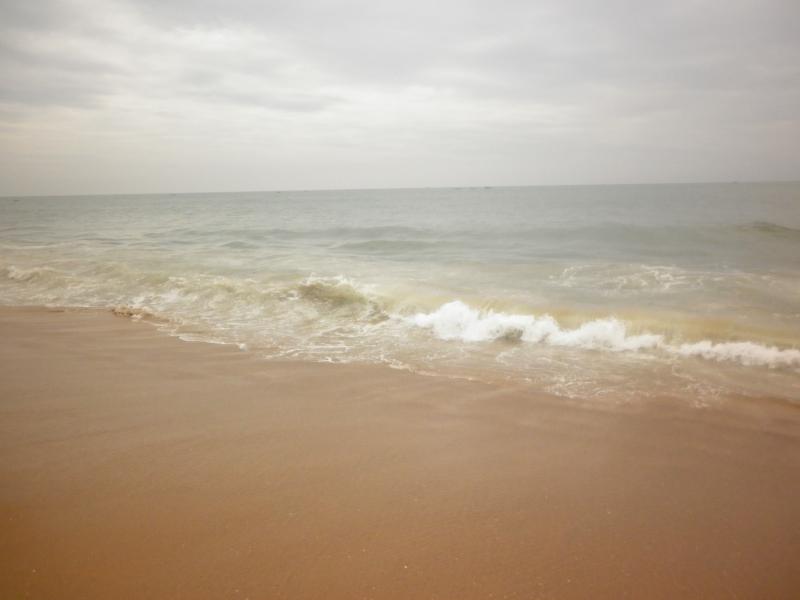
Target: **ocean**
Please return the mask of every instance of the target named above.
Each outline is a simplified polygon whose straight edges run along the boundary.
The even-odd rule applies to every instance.
[[[0,304],[102,308],[153,321],[160,329],[184,339],[229,344],[274,360],[378,363],[431,375],[530,386],[567,398],[616,403],[671,397],[705,407],[738,396],[800,402],[800,183],[764,183],[367,190],[0,198]]]

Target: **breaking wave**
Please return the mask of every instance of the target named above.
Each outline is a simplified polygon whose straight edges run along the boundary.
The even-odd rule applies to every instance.
[[[437,340],[473,343],[499,341],[571,349],[699,359],[773,368],[800,366],[800,349],[747,341],[684,339],[680,327],[666,327],[660,332],[647,331],[613,316],[586,320],[569,328],[549,314],[517,314],[496,310],[479,310],[458,299],[441,304],[441,297],[390,294],[343,276],[274,276],[261,279],[207,274],[175,275],[159,271],[142,270],[120,263],[100,263],[78,273],[41,266],[25,268],[8,264],[0,268],[6,282],[4,303],[39,304],[108,308],[123,316],[161,320],[199,327],[232,342],[242,341],[288,348],[290,352],[301,356],[314,343],[346,348],[354,360],[368,355],[385,357],[398,350],[410,353],[420,338],[413,338],[413,331],[429,330]]]
[[[4,275],[10,280],[20,282],[30,282],[50,278],[58,274],[56,270],[48,267],[39,267],[23,268],[11,265],[4,268]]]
[[[719,361],[735,361],[747,366],[765,366],[772,367],[800,365],[800,350],[791,348],[786,349],[749,342],[714,342],[707,340],[691,343],[670,343],[663,334],[629,332],[626,323],[613,317],[588,321],[573,329],[563,328],[550,314],[541,316],[510,314],[475,309],[457,300],[443,305],[431,313],[417,313],[408,320],[416,326],[429,329],[440,339],[473,342],[500,340],[516,341],[553,346],[619,352],[633,352],[646,350],[659,351],[678,356],[702,358]]]
[[[720,361],[736,361],[746,366],[767,366],[771,367],[800,365],[800,349],[781,349],[775,346],[768,346],[748,341],[740,342],[721,342],[715,343],[708,340],[698,342],[663,346],[674,354],[689,357],[700,357]]]

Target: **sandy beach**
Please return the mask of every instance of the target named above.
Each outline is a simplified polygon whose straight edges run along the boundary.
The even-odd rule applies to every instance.
[[[800,411],[784,402],[732,400],[707,408],[655,402],[585,406],[520,387],[496,387],[369,366],[265,361],[229,346],[182,342],[158,332],[152,325],[103,312],[7,308],[0,310],[0,519],[0,597],[53,599],[356,598],[798,598],[800,587]]]
[[[800,600],[800,35],[800,2],[431,2],[192,0],[0,0],[0,557],[0,600]]]

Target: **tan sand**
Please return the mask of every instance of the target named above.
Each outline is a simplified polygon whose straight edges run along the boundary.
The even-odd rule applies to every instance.
[[[528,391],[420,376],[378,367],[265,362],[235,349],[169,339],[147,324],[100,312],[53,312],[42,309],[0,310],[0,599],[50,599],[387,598],[770,598],[800,598],[800,414],[790,406],[764,401],[726,402],[711,410],[651,403],[639,406],[590,408]]]

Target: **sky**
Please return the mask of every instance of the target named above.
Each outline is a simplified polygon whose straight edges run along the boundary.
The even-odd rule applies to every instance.
[[[141,0],[0,0],[0,195],[123,193],[453,186],[800,180],[800,3],[796,0],[557,1],[407,0],[399,1]]]

